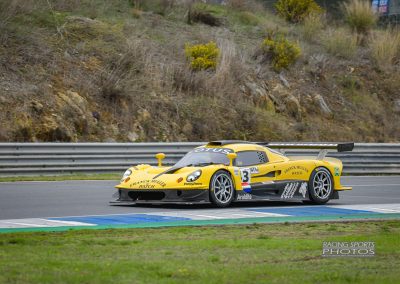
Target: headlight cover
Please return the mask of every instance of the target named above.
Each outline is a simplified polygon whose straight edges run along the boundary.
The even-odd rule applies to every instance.
[[[202,172],[201,170],[196,170],[196,171],[188,175],[186,179],[188,182],[192,182],[196,180],[201,176]]]
[[[129,168],[128,170],[126,170],[122,177],[121,182],[123,181],[132,174],[132,172]]]

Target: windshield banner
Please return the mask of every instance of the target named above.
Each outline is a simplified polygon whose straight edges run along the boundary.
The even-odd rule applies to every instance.
[[[200,147],[202,148],[197,148],[190,152],[191,153],[217,153],[227,155],[229,153],[231,153],[235,152],[231,149],[225,148],[212,148]]]

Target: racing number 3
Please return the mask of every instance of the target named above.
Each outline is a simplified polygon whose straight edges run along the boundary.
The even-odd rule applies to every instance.
[[[251,176],[251,172],[249,168],[244,168],[246,169],[241,169],[241,177],[242,183],[250,183]]]

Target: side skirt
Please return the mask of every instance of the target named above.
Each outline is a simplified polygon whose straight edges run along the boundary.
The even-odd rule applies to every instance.
[[[259,183],[255,183],[251,184],[251,188],[243,191],[237,191],[237,196],[236,201],[249,201],[253,200],[276,201],[298,201],[309,200],[308,181],[300,180],[286,180],[284,181],[275,181]],[[339,199],[339,194],[335,190],[331,199]]]

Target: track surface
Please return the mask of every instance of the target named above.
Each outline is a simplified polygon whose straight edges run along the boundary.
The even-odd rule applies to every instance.
[[[36,218],[69,216],[132,213],[152,213],[183,210],[206,210],[211,208],[207,205],[195,206],[179,206],[175,205],[153,206],[108,206],[114,192],[113,187],[117,181],[65,181],[63,182],[22,182],[0,183],[0,219]],[[378,176],[374,177],[342,177],[342,184],[353,186],[353,190],[340,193],[340,199],[331,201],[328,205],[367,204],[379,204],[400,203],[400,176]],[[284,206],[303,205],[299,203],[262,202],[240,203],[233,206],[237,208],[275,206]]]

